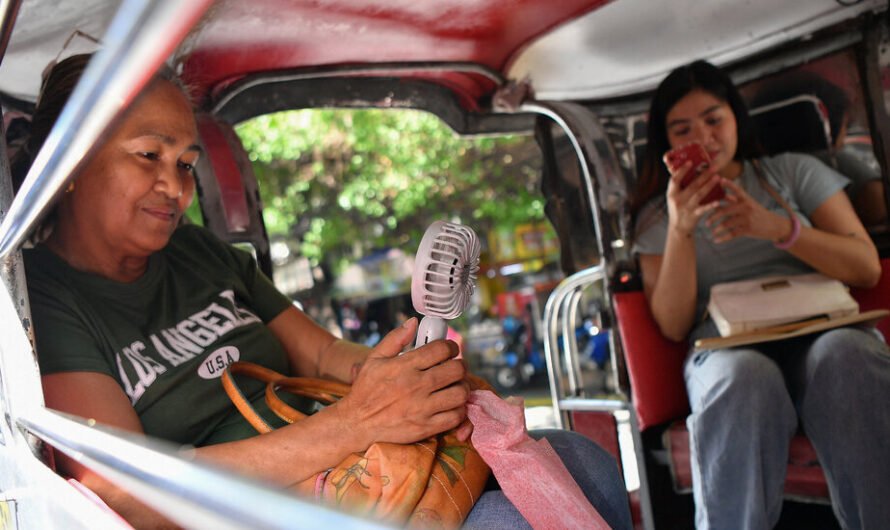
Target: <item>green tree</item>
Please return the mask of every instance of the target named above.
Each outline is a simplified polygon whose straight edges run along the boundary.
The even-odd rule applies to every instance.
[[[434,115],[412,110],[301,110],[265,115],[239,125],[236,129],[253,163],[264,203],[265,219],[270,234],[299,239],[302,254],[317,263],[324,259],[336,267],[375,248],[390,246],[415,247],[427,225],[434,219],[459,219],[483,235],[491,230],[543,219],[543,200],[537,190],[540,174],[540,151],[530,136],[461,138]]]

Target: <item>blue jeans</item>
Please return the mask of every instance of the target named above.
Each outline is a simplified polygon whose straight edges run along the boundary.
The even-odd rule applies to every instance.
[[[632,529],[628,499],[624,482],[618,470],[616,461],[610,454],[588,439],[576,433],[558,430],[538,430],[529,432],[534,439],[546,438],[559,456],[588,499],[607,523],[614,529]],[[470,530],[507,529],[526,529],[531,528],[528,523],[500,490],[485,491],[467,517],[464,528]]]
[[[858,328],[839,328],[817,335],[726,350],[711,350],[692,354],[685,363],[685,377],[692,413],[688,418],[697,529],[766,529],[774,527],[780,517],[790,440],[800,427],[812,442],[827,478],[834,511],[844,529],[885,529],[890,522],[890,451],[885,447],[890,436],[890,356],[886,345],[872,331]]]

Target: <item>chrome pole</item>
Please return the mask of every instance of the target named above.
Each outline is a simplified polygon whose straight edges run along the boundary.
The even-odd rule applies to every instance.
[[[582,294],[583,286],[577,286],[563,301],[562,316],[561,320],[562,328],[562,350],[567,373],[568,397],[580,397],[583,384],[578,358],[579,354],[575,332],[577,325],[578,304]]]
[[[5,54],[12,32],[22,0],[0,0],[0,63]]]
[[[564,412],[560,408],[560,402],[565,398],[561,379],[562,375],[562,368],[559,359],[559,346],[558,342],[560,315],[566,299],[577,289],[602,279],[604,275],[603,265],[600,264],[578,272],[561,281],[559,285],[553,290],[545,305],[544,315],[545,333],[544,349],[555,419],[557,428],[564,428],[565,424]]]
[[[68,456],[107,477],[144,502],[185,528],[248,529],[286,529],[335,528],[339,530],[375,528],[385,528],[377,523],[360,519],[310,503],[286,492],[201,461],[183,458],[183,453],[171,444],[132,433],[97,425],[93,422],[39,407],[33,407],[28,415],[18,419],[18,426],[42,439]]]
[[[16,252],[3,257],[0,261],[0,277],[5,287],[14,301],[18,315],[30,337],[30,327],[26,325],[26,318],[30,313],[24,274],[20,253]],[[0,220],[4,219],[13,201],[13,186],[7,150],[5,141],[0,141],[0,196]],[[16,21],[21,1],[0,0],[0,64],[4,56]],[[5,138],[6,130],[0,124],[0,137]],[[3,393],[2,382],[0,379],[0,393]],[[0,113],[0,122],[2,122],[2,113]]]
[[[104,45],[91,61],[36,158],[21,188],[0,226],[0,258],[4,258],[21,244],[38,220],[49,208],[55,196],[62,190],[114,120],[134,99],[201,16],[213,0],[124,0],[103,39]]]

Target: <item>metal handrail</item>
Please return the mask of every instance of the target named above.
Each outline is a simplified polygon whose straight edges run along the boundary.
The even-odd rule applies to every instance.
[[[174,445],[147,437],[98,425],[93,422],[40,407],[33,407],[27,416],[17,418],[19,427],[45,441],[74,460],[102,474],[178,524],[188,528],[265,529],[335,528],[339,530],[387,528],[378,523],[361,519],[307,502],[285,492],[200,461],[186,459]]]
[[[559,407],[559,402],[563,397],[562,384],[559,376],[561,372],[560,365],[557,359],[559,350],[557,338],[559,334],[560,311],[566,298],[577,289],[603,279],[604,275],[604,266],[600,264],[576,273],[564,279],[552,292],[545,305],[544,313],[545,337],[544,346],[545,360],[547,364],[552,403],[554,409],[556,426],[563,429],[565,424],[563,413]]]
[[[201,16],[213,0],[126,0],[118,10],[103,40],[104,46],[92,59],[37,156],[21,188],[0,226],[0,259],[4,258],[21,244],[41,216],[49,209],[54,197],[64,188],[79,166],[89,155],[108,126],[134,99],[151,78],[151,74],[162,64]]]
[[[583,390],[583,383],[579,358],[579,350],[575,333],[577,327],[578,305],[582,295],[582,289],[580,286],[563,299],[562,316],[562,333],[563,355],[566,368],[568,388],[568,395],[572,397],[581,397]]]
[[[0,22],[0,63],[2,59],[4,57],[21,4],[21,0],[0,0],[0,17],[2,17],[2,22]]]

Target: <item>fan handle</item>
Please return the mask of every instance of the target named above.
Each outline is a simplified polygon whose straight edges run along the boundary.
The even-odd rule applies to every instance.
[[[445,338],[447,334],[447,324],[445,320],[439,317],[425,316],[420,322],[418,327],[415,346],[413,347],[416,349],[427,344],[432,341]]]

